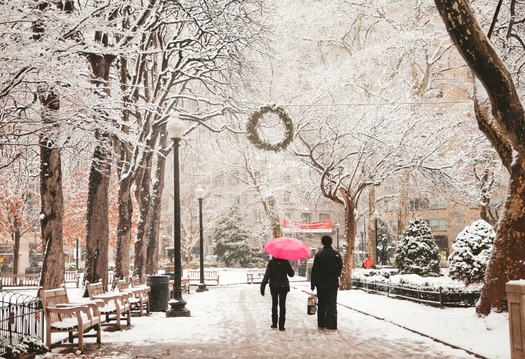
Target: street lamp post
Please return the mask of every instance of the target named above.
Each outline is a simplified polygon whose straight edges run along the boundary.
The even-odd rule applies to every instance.
[[[166,317],[186,317],[190,316],[190,311],[185,307],[186,303],[182,298],[181,281],[182,272],[181,267],[181,233],[180,198],[179,160],[179,146],[183,133],[183,124],[178,118],[178,116],[174,116],[175,118],[168,122],[167,126],[168,134],[171,138],[173,142],[174,166],[174,181],[173,185],[174,189],[174,256],[174,284],[173,286],[174,298],[168,302],[171,308],[166,311]]]
[[[206,286],[204,276],[204,251],[203,228],[203,217],[202,204],[205,193],[205,190],[200,186],[196,189],[195,193],[199,203],[199,222],[200,244],[200,282],[197,292],[201,292],[208,291],[208,289]]]
[[[379,213],[376,209],[374,212],[375,224],[375,264],[377,265],[379,264],[378,251],[378,227]]]
[[[338,253],[340,251],[339,240],[339,232],[340,224],[338,221],[335,226],[336,226],[336,243]]]

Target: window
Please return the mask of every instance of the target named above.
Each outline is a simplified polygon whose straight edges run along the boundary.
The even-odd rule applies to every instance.
[[[447,229],[446,219],[431,219],[426,222],[430,225],[429,226],[431,231],[446,231]]]
[[[446,208],[445,199],[443,198],[431,198],[429,202],[431,210],[432,209],[444,209]]]
[[[301,215],[301,220],[304,222],[311,222],[311,213],[307,212],[303,212]]]
[[[319,221],[325,221],[330,219],[330,218],[329,214],[323,213],[319,213]]]
[[[286,203],[290,203],[291,194],[290,191],[285,191],[283,197],[283,202]]]
[[[396,211],[397,209],[396,202],[394,200],[390,199],[385,199],[385,211]]]
[[[448,257],[449,252],[448,243],[448,236],[438,235],[433,237],[440,250],[440,252],[444,254],[445,258]]]
[[[388,223],[389,227],[391,228],[394,233],[397,233],[398,228],[398,224],[397,221],[391,221],[389,222]]]
[[[415,199],[410,199],[409,204],[409,209],[413,211],[418,210],[428,210],[430,206],[428,198],[413,198]]]

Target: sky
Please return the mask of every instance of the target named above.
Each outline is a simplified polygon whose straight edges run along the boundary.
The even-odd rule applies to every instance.
[[[62,354],[56,349],[41,358],[69,357],[90,358],[136,358],[143,354],[148,357],[199,358],[306,358],[314,357],[351,358],[365,355],[369,358],[510,358],[508,313],[493,313],[485,318],[477,317],[473,308],[449,308],[441,309],[412,302],[364,292],[360,290],[340,291],[338,298],[338,332],[317,331],[315,316],[306,315],[309,284],[304,277],[292,277],[292,289],[288,296],[286,331],[270,330],[270,317],[271,299],[269,293],[262,297],[259,292],[259,284],[246,284],[246,271],[242,269],[220,269],[220,286],[208,284],[209,292],[195,293],[196,286],[192,286],[191,293],[182,295],[192,316],[185,318],[167,318],[164,312],[154,312],[147,316],[132,318],[131,327],[120,331],[103,330],[101,347],[89,346],[84,355]],[[81,290],[68,288],[71,301],[80,300]],[[86,339],[86,343],[93,343],[93,339]]]

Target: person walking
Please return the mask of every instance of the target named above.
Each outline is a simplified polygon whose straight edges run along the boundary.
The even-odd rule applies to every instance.
[[[337,330],[337,296],[339,285],[339,280],[342,270],[342,259],[340,253],[331,247],[332,243],[332,238],[326,235],[321,238],[323,249],[318,252],[315,256],[311,272],[311,290],[317,289],[318,305],[317,320],[319,329]]]
[[[363,268],[367,269],[371,269],[373,264],[370,256],[366,256],[368,257],[364,260],[363,264]]]
[[[269,281],[270,292],[272,297],[272,323],[271,328],[277,328],[277,323],[279,326],[279,331],[285,331],[286,309],[286,297],[290,289],[288,277],[293,277],[295,273],[288,260],[278,258],[274,258],[270,259],[266,268],[265,274],[261,283],[260,290],[261,295],[265,296],[265,288]],[[279,316],[278,313],[278,306],[279,308]]]

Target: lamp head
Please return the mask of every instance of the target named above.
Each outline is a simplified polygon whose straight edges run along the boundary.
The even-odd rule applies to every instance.
[[[178,114],[173,112],[170,119],[167,123],[167,131],[171,139],[181,139],[184,131],[184,124],[179,118]]]
[[[205,195],[205,190],[200,186],[195,190],[195,194],[198,199],[203,199]]]

